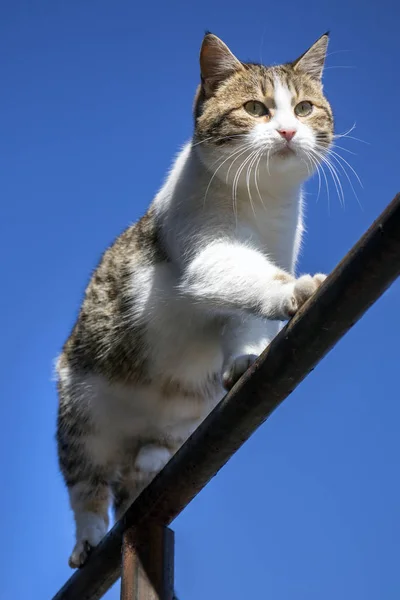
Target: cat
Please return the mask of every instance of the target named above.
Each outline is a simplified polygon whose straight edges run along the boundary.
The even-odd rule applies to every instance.
[[[105,252],[86,289],[79,316],[57,362],[59,402],[57,439],[60,468],[67,486],[76,525],[76,542],[69,560],[71,568],[80,567],[108,529],[108,510],[112,501],[117,520],[137,496],[272,340],[285,320],[289,320],[325,279],[324,274],[294,276],[303,233],[303,183],[315,170],[333,141],[333,115],[321,82],[329,35],[324,33],[298,60],[274,67],[240,62],[219,38],[208,32],[203,39],[200,55],[201,81],[194,100],[194,137],[181,150],[165,182],[145,214],[137,223],[125,230]]]

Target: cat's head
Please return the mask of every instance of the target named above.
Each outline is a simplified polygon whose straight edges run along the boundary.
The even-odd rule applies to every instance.
[[[231,169],[231,173],[248,158],[247,167],[259,159],[267,165],[268,173],[300,181],[304,180],[314,169],[328,149],[333,139],[333,117],[330,105],[324,94],[321,80],[328,42],[328,34],[324,34],[303,54],[292,62],[277,66],[268,66],[240,62],[220,39],[209,32],[204,38],[200,55],[201,81],[195,100],[195,144],[203,160],[214,172],[220,164],[219,174],[225,174],[230,165],[236,162]],[[222,158],[227,161],[222,166]]]

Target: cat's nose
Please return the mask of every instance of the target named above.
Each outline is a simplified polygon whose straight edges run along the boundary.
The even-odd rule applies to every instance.
[[[296,130],[290,129],[281,129],[277,131],[286,141],[290,142],[296,133]]]

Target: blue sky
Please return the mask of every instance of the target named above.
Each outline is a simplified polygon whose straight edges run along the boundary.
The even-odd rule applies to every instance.
[[[350,0],[271,3],[227,1],[133,3],[126,0],[18,0],[0,5],[1,290],[2,339],[1,350],[0,452],[2,473],[1,514],[1,600],[50,598],[71,574],[66,562],[73,543],[73,524],[65,490],[57,468],[54,434],[57,403],[51,365],[72,325],[91,269],[104,249],[120,231],[145,211],[178,149],[192,133],[191,105],[198,78],[198,52],[205,28],[221,36],[241,59],[274,63],[296,58],[325,30],[332,30],[324,84],[336,115],[336,132],[341,133],[358,123],[353,134],[370,144],[344,138],[340,144],[357,155],[339,150],[363,179],[363,190],[352,177],[362,210],[343,174],[346,205],[342,209],[331,182],[330,207],[324,187],[317,203],[318,178],[307,184],[307,234],[299,270],[329,272],[400,189],[398,139],[400,132],[398,105],[398,6],[385,0],[381,3]],[[276,600],[399,599],[400,592],[399,394],[397,390],[400,286],[396,283],[254,436],[173,524],[176,534],[176,585],[182,600],[269,598]],[[118,598],[117,586],[106,597],[110,600]]]

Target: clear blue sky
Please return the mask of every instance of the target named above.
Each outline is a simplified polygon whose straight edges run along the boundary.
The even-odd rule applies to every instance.
[[[200,3],[161,1],[137,3],[126,0],[16,0],[0,5],[1,295],[1,427],[1,600],[48,600],[71,574],[66,562],[73,543],[73,521],[57,465],[54,438],[57,399],[51,365],[72,325],[88,276],[105,247],[121,230],[145,211],[180,145],[192,134],[191,102],[198,80],[198,51],[205,28],[221,36],[241,59],[274,63],[295,58],[323,32],[332,30],[324,85],[336,112],[336,132],[343,132],[357,122],[354,134],[371,144],[345,139],[340,145],[357,154],[343,153],[360,175],[365,188],[356,187],[362,211],[343,175],[346,209],[341,207],[331,182],[330,211],[324,187],[317,203],[318,178],[308,184],[307,234],[300,270],[329,272],[400,189],[399,158],[398,8],[395,3],[348,0],[273,3],[206,0]],[[176,585],[182,600],[246,600],[252,598],[280,600],[396,599],[400,598],[400,529],[398,347],[400,287],[396,283],[228,464],[173,525],[176,532]],[[118,598],[117,586],[106,596],[110,600]]]

